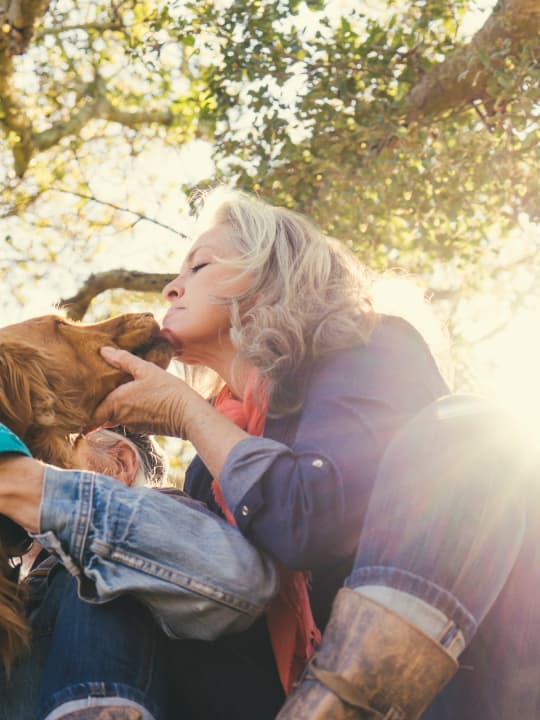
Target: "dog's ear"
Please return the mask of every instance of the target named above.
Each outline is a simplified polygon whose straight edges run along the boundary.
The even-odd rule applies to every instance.
[[[0,348],[0,420],[14,432],[23,438],[31,425],[35,424],[49,426],[53,424],[55,419],[54,410],[54,396],[49,386],[44,370],[44,363],[40,361],[40,354],[34,347],[20,343],[5,343]]]
[[[13,573],[3,547],[0,544],[0,666],[4,666],[5,674],[9,677],[11,667],[14,659],[22,655],[29,650],[30,642],[28,627],[25,619],[22,599],[17,582],[9,578]]]

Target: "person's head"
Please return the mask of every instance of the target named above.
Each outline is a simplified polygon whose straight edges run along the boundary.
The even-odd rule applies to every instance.
[[[212,364],[211,353],[238,353],[259,370],[260,377],[266,384],[270,410],[275,413],[290,413],[301,404],[301,376],[307,363],[327,352],[365,341],[371,329],[373,316],[365,271],[357,259],[340,243],[327,237],[304,217],[285,208],[272,206],[242,193],[219,190],[208,195],[199,219],[203,230],[191,250],[178,277],[164,288],[164,295],[171,305],[163,324],[182,361],[191,364],[200,362],[219,371],[219,363]],[[207,343],[212,337],[212,350],[198,356],[196,351],[204,333]]]
[[[167,465],[164,454],[155,440],[150,436],[142,434],[133,433],[123,426],[110,429],[101,429],[87,435],[78,438],[75,448],[75,464],[92,471],[109,476],[122,482],[126,485],[132,487],[161,484],[166,477]]]

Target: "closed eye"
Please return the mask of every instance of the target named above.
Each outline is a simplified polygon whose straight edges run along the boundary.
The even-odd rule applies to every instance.
[[[191,272],[194,273],[198,272],[200,270],[205,267],[210,263],[206,262],[202,262],[195,265],[191,268]]]

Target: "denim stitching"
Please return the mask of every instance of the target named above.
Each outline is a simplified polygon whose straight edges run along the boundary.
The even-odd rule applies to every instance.
[[[83,564],[84,549],[89,529],[94,487],[93,476],[81,472],[79,488],[79,502],[76,508],[72,538],[73,557],[77,559],[79,563]]]
[[[222,589],[202,582],[172,569],[131,553],[128,554],[116,549],[109,556],[112,561],[120,562],[126,565],[174,584],[179,587],[183,587],[204,597],[208,597],[234,609],[238,609],[247,614],[259,613],[266,607],[253,604],[238,596],[226,592]]]

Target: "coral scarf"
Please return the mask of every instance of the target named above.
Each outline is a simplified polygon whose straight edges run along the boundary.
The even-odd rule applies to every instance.
[[[268,607],[266,617],[272,647],[280,679],[286,694],[288,694],[299,674],[313,653],[320,640],[320,633],[315,624],[309,602],[306,573],[293,571],[278,565],[280,580],[280,591]],[[227,385],[222,389],[215,402],[215,408],[251,435],[262,436],[264,430],[266,407],[262,410],[254,400],[253,391],[257,376],[256,369],[250,373],[242,401],[235,399]],[[228,522],[236,527],[236,522],[225,501],[218,483],[215,479],[211,485],[216,501],[224,513]]]

